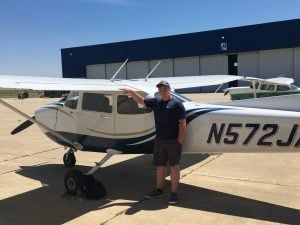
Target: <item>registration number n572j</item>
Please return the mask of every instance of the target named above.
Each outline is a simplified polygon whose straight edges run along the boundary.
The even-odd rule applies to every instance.
[[[270,138],[277,135],[279,130],[279,125],[270,123],[261,125],[257,123],[245,123],[247,124],[239,123],[228,123],[230,124],[223,123],[219,124],[215,123],[212,123],[208,136],[207,141],[208,144],[214,143],[218,144],[222,143],[227,144],[237,144],[248,145],[253,139],[257,135],[261,135],[256,138],[256,145],[261,146],[271,146],[275,145],[285,147],[291,146],[298,147],[300,146],[300,137],[296,138],[297,131],[299,126],[298,124],[294,124],[291,128],[287,133],[287,137],[282,137]],[[247,130],[247,134],[241,138],[240,132],[242,128]],[[257,134],[259,130],[264,131]]]

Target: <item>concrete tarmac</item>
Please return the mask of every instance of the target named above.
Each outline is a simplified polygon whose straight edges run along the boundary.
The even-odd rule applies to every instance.
[[[0,224],[7,225],[21,224],[32,225],[84,224],[88,225],[113,224],[160,224],[198,224],[209,225],[226,224],[230,225],[237,224],[300,224],[300,153],[288,154],[226,154],[210,156],[204,155],[184,155],[181,164],[182,170],[179,194],[180,200],[178,204],[173,206],[168,204],[170,186],[166,187],[164,197],[152,200],[146,200],[142,197],[154,188],[155,176],[151,155],[118,155],[113,157],[95,175],[96,179],[101,180],[108,190],[108,195],[102,200],[88,200],[84,198],[70,196],[65,193],[63,183],[63,178],[68,169],[63,166],[62,159],[65,149],[49,140],[35,125],[12,137],[9,132],[25,120],[4,107],[0,107]],[[5,99],[10,103],[31,115],[37,107],[53,101],[56,99],[26,99],[22,101],[14,99]],[[102,153],[76,152],[77,168],[87,172],[103,155]],[[189,97],[198,102],[229,100],[220,94],[190,94]]]

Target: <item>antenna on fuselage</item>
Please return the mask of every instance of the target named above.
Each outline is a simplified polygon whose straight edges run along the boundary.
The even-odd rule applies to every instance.
[[[114,73],[110,80],[111,81],[113,82],[115,79],[115,78],[126,64],[128,62],[128,58],[127,58],[117,71]]]
[[[161,62],[161,60],[159,61],[158,62],[148,74],[145,78],[145,81],[149,80],[148,79],[156,69],[159,65]]]

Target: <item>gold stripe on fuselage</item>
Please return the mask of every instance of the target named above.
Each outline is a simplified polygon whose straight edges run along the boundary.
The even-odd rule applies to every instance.
[[[139,134],[142,134],[152,130],[154,130],[155,127],[153,127],[151,128],[143,131],[133,132],[128,132],[118,133],[114,133],[104,132],[96,130],[89,128],[85,128],[91,131],[96,133],[105,135],[118,136],[127,136]]]

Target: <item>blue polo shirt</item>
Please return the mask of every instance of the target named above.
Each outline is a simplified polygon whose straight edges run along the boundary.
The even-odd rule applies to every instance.
[[[145,105],[153,110],[157,135],[158,138],[163,139],[176,139],[178,138],[179,126],[179,120],[186,118],[185,108],[184,107],[182,103],[178,101],[173,97],[171,99],[167,100],[166,101],[160,98],[145,98],[144,101]]]

